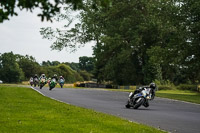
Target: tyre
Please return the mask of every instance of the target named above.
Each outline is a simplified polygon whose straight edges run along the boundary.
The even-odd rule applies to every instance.
[[[143,106],[147,108],[148,106],[149,108],[149,101],[147,99],[143,104]]]
[[[40,89],[42,89],[42,87],[44,86],[40,85]]]
[[[140,98],[137,99],[135,104],[133,106],[134,109],[137,109],[144,103],[145,99],[140,97]],[[139,101],[138,102],[138,100],[139,100]]]
[[[126,109],[127,108],[130,108],[131,107],[128,99],[126,106],[125,104]]]

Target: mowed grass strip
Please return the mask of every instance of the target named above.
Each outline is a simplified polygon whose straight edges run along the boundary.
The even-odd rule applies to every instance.
[[[18,132],[23,133],[40,132],[44,133],[46,132],[51,133],[55,132],[72,133],[83,133],[81,132],[88,133],[114,133],[121,132],[119,133],[133,132],[144,133],[148,132],[157,133],[163,132],[159,130],[140,124],[133,123],[123,119],[105,114],[96,112],[91,110],[78,107],[58,102],[49,98],[43,96],[33,90],[29,88],[20,87],[4,86],[0,86],[0,132],[7,133],[14,133]]]
[[[191,91],[177,90],[160,90],[162,91],[157,91],[156,94],[156,96],[160,97],[173,99],[178,100],[189,102],[196,103],[200,104],[200,93]]]

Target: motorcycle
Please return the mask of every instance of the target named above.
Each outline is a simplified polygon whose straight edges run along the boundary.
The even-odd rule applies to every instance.
[[[127,108],[133,107],[134,109],[138,109],[139,107],[143,105],[144,107],[148,107],[149,105],[149,100],[153,100],[154,97],[151,92],[152,92],[151,88],[145,87],[140,87],[139,89],[135,90],[134,94],[132,91],[129,95],[129,97],[126,105],[124,106]]]
[[[40,89],[42,89],[42,88],[46,83],[46,79],[45,78],[41,78],[39,85],[40,85]]]
[[[62,89],[64,84],[64,79],[60,79],[59,84]]]
[[[32,78],[29,82],[31,86],[34,84],[33,80]]]
[[[36,87],[36,85],[40,85],[37,83],[39,83],[38,78],[34,78],[34,87]]]
[[[53,78],[50,82],[49,86],[49,90],[52,90],[54,87],[55,89],[55,87],[57,84],[56,79]]]

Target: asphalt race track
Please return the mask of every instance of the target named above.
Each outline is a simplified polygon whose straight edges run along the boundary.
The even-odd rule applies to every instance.
[[[39,91],[46,96],[68,103],[74,105],[95,110],[127,119],[131,121],[142,123],[148,125],[168,131],[174,133],[200,133],[200,105],[171,100],[159,98],[156,97],[153,101],[150,101],[150,106],[147,108],[143,107],[143,106],[136,110],[132,109],[126,109],[125,106],[129,93],[125,92],[109,91],[101,89],[81,89],[59,88],[55,88],[49,92],[48,88],[39,89],[38,87],[34,88]]]

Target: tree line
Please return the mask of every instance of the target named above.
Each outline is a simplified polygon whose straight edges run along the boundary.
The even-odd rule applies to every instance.
[[[111,81],[115,84],[123,85],[138,84],[148,84],[151,82],[156,80],[162,83],[169,81],[175,84],[186,83],[195,83],[199,82],[200,76],[200,18],[200,0],[156,0],[152,1],[138,0],[109,0],[111,4],[110,6],[101,6],[96,9],[92,8],[93,4],[92,0],[88,0],[84,3],[84,8],[80,10],[80,22],[76,24],[73,28],[66,30],[53,29],[50,27],[40,29],[44,38],[55,38],[52,48],[57,50],[61,50],[66,47],[69,48],[75,48],[78,44],[82,45],[94,40],[96,44],[94,48],[94,61],[95,65],[94,70],[94,75],[98,80],[99,82],[106,81]]]
[[[0,80],[7,83],[17,83],[25,80],[27,81],[28,80],[36,74],[39,76],[44,73],[47,77],[52,77],[55,73],[59,76],[61,76],[62,75],[67,83],[73,83],[77,81],[88,81],[90,80],[92,76],[91,72],[93,68],[93,58],[84,56],[79,58],[79,63],[77,63],[71,62],[73,63],[64,62],[60,63],[59,61],[44,61],[40,64],[36,61],[34,57],[28,55],[22,56],[24,55],[14,54],[13,52],[10,52],[6,53],[0,54]]]

